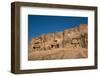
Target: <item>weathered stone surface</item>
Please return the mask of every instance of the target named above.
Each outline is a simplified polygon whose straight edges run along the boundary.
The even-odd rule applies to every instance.
[[[87,58],[88,56],[88,48],[87,50],[88,46],[88,28],[87,24],[80,24],[79,27],[75,27],[70,29],[66,29],[62,31],[57,31],[52,33],[44,34],[43,34],[38,37],[32,38],[31,42],[29,42],[28,47],[29,47],[28,50],[29,50],[28,53],[28,60],[43,60],[58,59],[68,59],[83,58]]]
[[[58,48],[71,47],[78,47],[87,48],[88,42],[88,33],[87,35],[88,31],[88,26],[85,24],[80,24],[79,27],[77,27],[70,29],[65,29],[64,31],[51,33],[41,35],[41,36],[34,38],[32,38],[31,42],[29,44],[29,50],[49,50],[54,48]]]

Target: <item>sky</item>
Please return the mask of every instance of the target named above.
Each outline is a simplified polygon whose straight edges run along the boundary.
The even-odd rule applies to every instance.
[[[82,17],[68,16],[55,16],[41,15],[28,15],[28,39],[31,40],[32,38],[40,36],[40,35],[54,32],[64,31],[64,29],[68,29],[76,27],[80,25],[81,24],[88,24],[88,17]]]

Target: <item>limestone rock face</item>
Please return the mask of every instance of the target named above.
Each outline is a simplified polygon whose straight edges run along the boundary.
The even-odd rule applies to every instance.
[[[81,32],[83,32],[87,33],[88,31],[88,26],[85,24],[80,24],[79,28]]]
[[[76,46],[86,48],[88,44],[88,28],[87,24],[80,24],[79,27],[71,28],[73,29],[65,29],[65,30],[60,32],[56,32],[45,34],[40,35],[39,37],[33,38],[32,39],[30,43],[29,44],[29,50],[46,50],[50,49],[48,50],[55,48],[62,48],[70,46],[71,47],[78,47]]]

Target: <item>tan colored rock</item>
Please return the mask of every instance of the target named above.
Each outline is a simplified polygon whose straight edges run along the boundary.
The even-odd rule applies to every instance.
[[[86,41],[88,41],[87,34],[88,30],[88,26],[85,24],[81,24],[79,25],[81,26],[70,29],[65,29],[64,31],[51,33],[41,35],[41,36],[34,38],[32,38],[32,40],[29,44],[29,50],[35,49],[42,50],[46,50],[54,48],[58,48],[69,47],[73,46],[74,47],[78,45],[78,47],[82,47],[80,46],[85,47],[86,47],[88,42]]]
[[[80,32],[88,32],[88,28],[87,24],[80,24],[79,28],[80,30]]]

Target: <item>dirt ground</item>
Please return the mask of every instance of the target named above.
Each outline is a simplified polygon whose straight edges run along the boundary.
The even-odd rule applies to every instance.
[[[47,50],[43,51],[45,50],[37,51],[29,51],[28,54],[28,60],[48,60],[61,59],[73,59],[86,58],[88,57],[88,52],[86,48],[79,48],[81,47],[76,48],[72,48],[68,47],[70,48],[66,47],[68,48],[55,48],[54,50],[54,48],[50,50]]]

